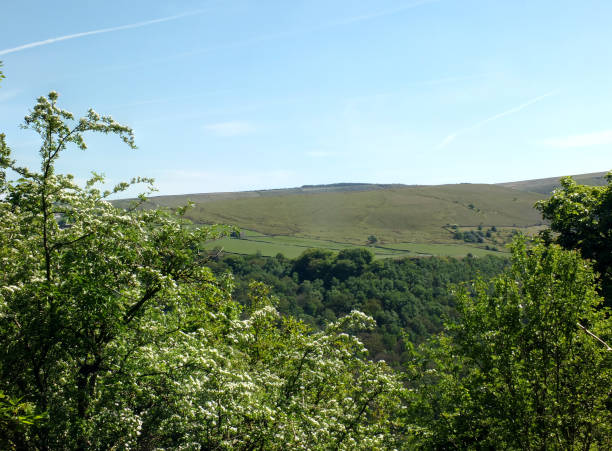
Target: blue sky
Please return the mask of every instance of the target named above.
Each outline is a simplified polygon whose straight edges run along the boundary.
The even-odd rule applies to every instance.
[[[114,138],[90,136],[88,151],[69,150],[60,162],[60,169],[84,179],[91,170],[102,172],[114,183],[137,175],[155,177],[160,194],[247,190],[340,182],[427,184],[470,182],[487,183],[612,170],[612,60],[610,56],[612,1],[517,0],[325,1],[77,1],[3,3],[0,52],[6,77],[0,88],[0,126],[19,161],[36,166],[37,136],[18,127],[37,97],[53,90],[59,91],[61,106],[81,116],[90,107],[134,128],[139,149],[134,152]]]

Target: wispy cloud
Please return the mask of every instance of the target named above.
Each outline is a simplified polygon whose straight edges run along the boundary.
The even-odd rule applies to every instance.
[[[72,34],[51,38],[45,40],[33,42],[19,46],[2,50],[0,50],[0,55],[9,54],[36,47],[48,45],[58,42],[93,35],[114,32],[122,30],[132,29],[175,20],[186,17],[201,14],[208,10],[201,9],[194,11],[146,21],[119,26],[95,30]]]
[[[450,144],[454,141],[458,134],[459,133],[451,133],[442,140],[437,147],[437,149],[440,149],[445,147]]]
[[[209,124],[205,125],[204,129],[216,135],[226,137],[238,136],[248,134],[254,132],[256,129],[252,123],[243,121],[230,121],[226,122],[222,122]]]
[[[451,144],[459,136],[465,133],[478,129],[487,124],[503,117],[517,113],[526,108],[551,96],[555,95],[558,91],[554,91],[533,98],[517,106],[491,116],[478,122],[473,125],[449,134],[436,146],[436,149],[441,149]]]
[[[612,144],[612,130],[605,130],[603,131],[573,135],[563,137],[546,139],[541,141],[541,143],[548,147],[561,149],[568,148],[576,148],[603,145],[608,145]]]

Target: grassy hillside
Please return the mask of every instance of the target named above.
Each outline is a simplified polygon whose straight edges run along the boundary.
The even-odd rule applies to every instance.
[[[264,255],[282,254],[288,257],[295,257],[308,248],[317,247],[338,250],[348,247],[364,246],[372,234],[378,241],[368,247],[380,258],[425,255],[445,255],[452,256],[497,254],[506,251],[505,245],[516,230],[533,234],[545,226],[540,215],[533,207],[536,201],[546,197],[558,183],[558,178],[549,178],[491,185],[481,184],[464,184],[429,186],[419,186],[345,183],[304,186],[296,188],[228,193],[211,193],[152,197],[148,202],[147,207],[179,207],[192,200],[196,206],[187,212],[187,217],[197,224],[219,223],[235,225],[244,230],[240,240],[227,238],[206,245],[210,248],[221,247],[226,252],[242,254],[260,253]],[[574,176],[580,183],[597,185],[605,183],[604,172]],[[465,233],[471,240],[461,238]]]
[[[497,185],[524,191],[535,192],[548,195],[556,188],[560,186],[559,181],[561,177],[553,177],[551,178],[538,179],[514,182],[502,183]],[[607,184],[605,177],[606,172],[600,172],[596,173],[592,173],[576,175],[572,176],[578,183],[586,185],[601,186]]]
[[[234,252],[247,253],[257,249],[267,254],[275,254],[275,246],[282,253],[294,255],[303,245],[286,242],[297,238],[310,239],[345,245],[364,245],[371,234],[378,238],[376,252],[382,256],[405,254],[464,255],[471,249],[497,245],[501,248],[509,229],[536,227],[544,224],[539,214],[532,206],[542,195],[494,185],[461,184],[434,186],[373,185],[342,185],[306,187],[286,190],[257,191],[238,193],[198,194],[179,196],[163,196],[151,198],[149,206],[176,207],[190,200],[196,204],[186,215],[196,223],[220,223],[231,224],[267,236],[266,240],[245,236],[251,243],[223,243],[226,248],[236,248]],[[476,246],[453,239],[452,225],[457,225],[460,230],[469,230],[481,225],[485,227],[495,226],[500,230],[496,236]],[[291,253],[286,247],[292,246]]]

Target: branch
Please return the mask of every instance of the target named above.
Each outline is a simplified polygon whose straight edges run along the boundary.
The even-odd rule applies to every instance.
[[[358,413],[344,430],[341,435],[338,439],[336,443],[338,447],[344,440],[348,435],[350,430],[354,431],[361,417],[369,406],[371,402],[381,394],[383,390],[380,386],[378,390],[377,390],[370,396],[367,399],[361,407]]]
[[[145,303],[156,295],[160,291],[160,287],[155,287],[148,290],[140,300],[130,307],[124,316],[124,323],[127,324],[135,317],[138,311]]]
[[[601,343],[606,347],[606,351],[612,351],[612,347],[611,347],[604,341],[586,328],[579,323],[577,321],[577,325],[582,329],[589,335],[594,338]]]
[[[70,245],[92,236],[95,232],[89,232],[77,238],[70,241],[59,242],[54,244],[50,249],[52,251],[60,248],[61,247]]]
[[[58,154],[61,150],[62,147],[64,147],[66,140],[71,137],[73,133],[77,131],[77,130],[80,131],[81,123],[79,123],[71,130],[65,135],[62,138],[61,136],[59,142],[58,140],[58,145],[56,149],[50,159],[54,159]]]

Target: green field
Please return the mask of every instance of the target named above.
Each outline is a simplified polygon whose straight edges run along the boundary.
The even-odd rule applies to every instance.
[[[280,253],[289,258],[294,258],[298,256],[305,250],[311,248],[321,248],[336,251],[349,248],[360,247],[367,248],[374,253],[376,258],[410,257],[436,255],[458,257],[462,257],[470,253],[475,256],[494,255],[503,255],[507,249],[503,248],[498,252],[467,244],[405,243],[398,243],[390,245],[359,246],[349,243],[285,236],[268,236],[252,231],[243,231],[241,238],[224,238],[206,243],[205,248],[210,250],[217,249],[225,253],[242,254],[254,254],[258,253],[264,256],[274,256]]]

